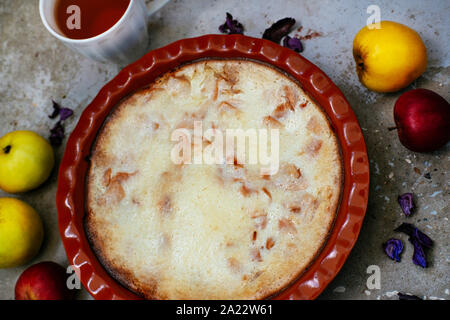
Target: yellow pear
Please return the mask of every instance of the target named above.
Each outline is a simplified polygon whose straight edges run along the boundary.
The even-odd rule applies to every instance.
[[[425,71],[427,64],[427,57],[426,48],[421,38],[417,32],[402,24],[390,21],[381,21],[379,28],[374,24],[362,28],[354,38],[353,47],[353,54],[356,64],[356,69],[359,79],[368,89],[379,92],[394,92],[402,89],[409,85]]]
[[[54,165],[54,153],[50,144],[41,136],[31,131],[15,131],[7,134],[0,138],[0,188],[9,193],[16,193],[25,192],[36,188],[48,179]]]
[[[36,211],[26,203],[14,198],[0,198],[0,268],[8,268],[20,266],[30,261],[38,252],[42,244],[44,232],[42,222],[40,217]]]

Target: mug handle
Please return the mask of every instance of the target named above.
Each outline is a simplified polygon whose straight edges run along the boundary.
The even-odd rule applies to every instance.
[[[150,5],[150,7],[148,11],[148,17],[152,16],[152,15],[158,11],[169,2],[171,1],[169,0],[153,0]]]

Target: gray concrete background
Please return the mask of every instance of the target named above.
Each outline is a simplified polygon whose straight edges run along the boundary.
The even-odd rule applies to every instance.
[[[366,8],[371,4],[380,5],[382,20],[393,20],[408,25],[420,33],[428,49],[429,65],[425,74],[406,89],[422,87],[434,90],[449,100],[449,29],[450,4],[447,0],[418,1],[330,1],[287,0],[283,1],[233,0],[219,1],[197,0],[172,1],[150,21],[151,42],[150,49],[157,48],[179,39],[217,32],[217,28],[224,20],[225,12],[229,11],[245,25],[247,35],[257,37],[274,21],[287,16],[294,17],[303,30],[291,33],[303,35],[309,30],[320,32],[321,36],[304,42],[304,56],[324,70],[346,95],[358,117],[368,146],[371,172],[370,200],[364,224],[357,242],[342,270],[320,297],[322,299],[396,299],[395,292],[408,292],[429,299],[449,299],[449,200],[449,145],[441,150],[430,154],[411,153],[399,143],[396,132],[387,130],[393,123],[392,111],[395,101],[401,93],[381,94],[370,92],[359,83],[355,72],[351,49],[353,38],[359,29],[365,25],[367,17]],[[117,74],[121,67],[91,61],[69,50],[46,31],[40,20],[37,0],[0,0],[0,136],[14,130],[22,129],[33,130],[46,137],[54,122],[46,117],[52,110],[51,98],[75,110],[75,116],[66,123],[66,132],[70,133],[83,110],[104,84]],[[56,169],[49,181],[37,190],[18,196],[36,208],[43,218],[46,234],[45,241],[39,254],[31,263],[50,259],[67,266],[67,259],[58,233],[55,200],[57,178]],[[429,253],[430,267],[424,270],[412,264],[411,258],[413,249],[404,235],[394,233],[393,229],[404,221],[413,223],[435,240],[435,246]],[[15,281],[26,266],[17,268],[0,270],[0,299],[13,299]],[[393,235],[402,238],[406,247],[400,264],[389,260],[382,251],[381,244]],[[412,217],[406,219],[396,201],[397,195],[413,191],[418,209]],[[381,271],[381,289],[369,290],[366,286],[367,268],[371,265],[378,265]],[[64,150],[64,146],[56,149],[57,161],[61,159]],[[86,299],[91,297],[82,289],[78,298]],[[431,173],[431,179],[424,178],[425,173]]]

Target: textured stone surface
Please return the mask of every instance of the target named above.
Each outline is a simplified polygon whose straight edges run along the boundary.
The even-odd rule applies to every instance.
[[[303,55],[324,70],[346,95],[358,117],[367,143],[371,168],[371,184],[369,205],[362,231],[353,251],[339,274],[322,295],[321,299],[396,299],[395,291],[407,292],[431,299],[436,298],[449,299],[449,233],[448,211],[450,153],[449,146],[433,154],[419,154],[408,151],[399,143],[396,132],[386,130],[393,125],[392,110],[394,102],[401,92],[393,94],[379,94],[368,91],[360,84],[355,73],[351,50],[353,37],[365,23],[368,16],[366,9],[371,1],[321,1],[291,0],[279,1],[239,0],[215,1],[202,0],[172,1],[153,17],[149,25],[151,36],[150,48],[157,48],[179,39],[217,32],[217,28],[223,21],[227,10],[245,25],[247,35],[260,37],[265,28],[278,19],[291,16],[297,19],[297,26],[304,29],[292,33],[304,35],[310,30],[321,34],[317,37],[304,41],[305,50]],[[51,98],[75,110],[75,116],[66,123],[66,131],[70,133],[85,106],[91,101],[101,87],[119,71],[121,67],[93,62],[69,50],[46,31],[40,20],[37,0],[0,0],[0,136],[14,130],[22,129],[33,130],[47,137],[49,128],[55,123],[46,116],[51,110]],[[378,1],[382,19],[405,23],[420,33],[428,49],[429,66],[425,74],[406,89],[420,87],[434,90],[449,100],[449,8],[448,1],[404,1]],[[32,263],[44,260],[52,260],[67,266],[65,253],[58,233],[55,200],[57,174],[56,169],[49,181],[37,190],[18,196],[36,208],[44,220],[46,235],[42,250]],[[394,234],[393,229],[404,221],[414,223],[436,241],[429,254],[431,265],[427,270],[411,264],[413,249],[404,235]],[[12,299],[15,280],[27,266],[0,271],[0,299]],[[393,236],[401,237],[406,247],[400,263],[395,263],[387,258],[381,248],[381,243]],[[396,201],[397,195],[409,191],[414,193],[418,209],[412,217],[406,219]],[[381,289],[369,290],[366,285],[369,265],[378,265],[381,271]],[[60,161],[64,147],[56,148],[57,160]],[[79,298],[91,298],[86,292],[81,291]],[[423,176],[430,172],[430,179]]]

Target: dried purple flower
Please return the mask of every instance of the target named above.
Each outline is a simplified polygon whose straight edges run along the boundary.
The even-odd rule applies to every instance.
[[[295,23],[295,19],[291,18],[285,18],[280,20],[279,20],[273,24],[271,24],[273,25],[264,31],[263,35],[263,39],[266,39],[272,41],[276,43],[280,43],[281,39],[288,34]]]
[[[229,13],[227,11],[226,16],[226,20],[224,24],[219,26],[219,30],[221,33],[232,34],[243,34],[244,28],[242,24],[237,20],[233,19],[233,16]]]
[[[60,120],[63,121],[73,115],[73,110],[66,108],[61,107],[58,103],[52,100],[53,104],[53,111],[51,115],[49,115],[49,118],[52,119],[56,118],[59,114],[60,117]]]
[[[293,37],[293,38],[287,35],[284,39],[283,42],[283,46],[293,50],[299,53],[303,51],[303,47],[301,42],[300,39]]]
[[[398,262],[400,261],[400,256],[402,252],[404,247],[402,242],[398,239],[390,238],[387,242],[383,244],[383,248],[388,257]]]
[[[419,297],[414,295],[407,294],[404,294],[399,292],[397,295],[398,295],[400,301],[401,300],[423,300]]]
[[[60,111],[60,120],[63,121],[67,119],[68,118],[73,115],[73,110],[72,110],[68,108],[61,108]]]
[[[412,259],[414,264],[415,264],[424,268],[427,268],[427,262],[425,253],[423,248],[420,242],[416,238],[412,237],[411,236],[408,240],[413,244],[414,248],[413,258]]]
[[[68,108],[63,108],[56,102],[52,100],[53,104],[53,111],[51,115],[49,115],[49,118],[52,119],[56,118],[59,114],[60,119],[50,131],[50,141],[53,146],[58,146],[62,144],[62,140],[64,139],[64,128],[62,124],[64,120],[65,120],[73,115],[73,110],[72,110]]]
[[[433,241],[425,234],[418,229],[413,225],[408,223],[403,223],[393,231],[404,233],[408,235],[412,238],[413,238],[417,239],[420,244],[428,248],[431,248],[433,244]]]
[[[398,196],[398,201],[402,209],[402,210],[407,217],[410,216],[415,208],[413,200],[413,194],[411,193],[405,193],[405,194]]]
[[[52,99],[53,107],[53,111],[51,115],[49,115],[49,118],[52,119],[56,118],[59,115],[61,107],[60,106],[60,105],[53,100]]]
[[[425,253],[424,251],[424,247],[429,248],[433,245],[433,241],[425,234],[411,224],[407,223],[403,223],[393,231],[402,232],[409,235],[409,241],[413,244],[414,248],[413,258],[412,259],[414,264],[418,265],[424,268],[428,266]]]
[[[62,125],[61,121],[58,121],[55,125],[50,131],[50,136],[49,138],[51,145],[56,146],[58,146],[62,144],[62,140],[64,139],[64,128]]]

